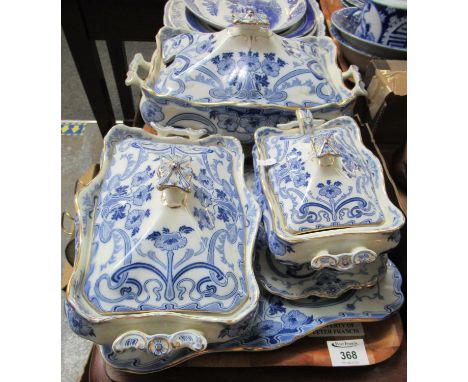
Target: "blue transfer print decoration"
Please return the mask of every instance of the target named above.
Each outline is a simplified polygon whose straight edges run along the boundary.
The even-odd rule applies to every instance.
[[[146,310],[188,310],[230,312],[247,298],[247,290],[244,259],[244,211],[233,176],[233,151],[220,146],[182,145],[152,142],[147,138],[126,138],[114,145],[102,185],[99,198],[96,202],[92,251],[85,280],[84,291],[90,302],[99,310],[109,312],[120,312]],[[163,190],[166,185],[186,188],[189,193],[184,208],[177,209],[177,219],[160,219],[164,210],[175,211],[161,203],[162,191],[157,189],[160,182]],[[171,166],[176,157],[182,165],[190,159],[190,168]],[[187,185],[188,177],[191,183]]]
[[[69,325],[73,332],[83,337],[96,337],[94,330],[92,326],[87,320],[77,314],[71,305],[66,301],[64,303],[64,308],[65,312]]]
[[[293,232],[306,232],[312,230],[333,227],[342,227],[356,225],[375,225],[383,221],[384,216],[378,201],[372,174],[367,165],[366,159],[352,143],[354,139],[350,130],[338,127],[326,129],[328,131],[314,133],[314,139],[322,140],[332,135],[336,149],[339,153],[338,164],[329,174],[334,176],[320,181],[313,180],[313,174],[320,170],[312,159],[314,155],[311,134],[291,134],[285,137],[276,129],[266,129],[262,144],[262,148],[276,164],[268,168],[267,172],[269,181],[276,200],[281,209],[287,229]]]

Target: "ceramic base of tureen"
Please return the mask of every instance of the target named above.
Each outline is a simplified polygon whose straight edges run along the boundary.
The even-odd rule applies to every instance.
[[[155,357],[137,350],[123,354],[115,354],[109,345],[99,346],[103,357],[112,367],[135,373],[148,373],[162,370],[174,366],[191,358],[208,353],[234,351],[265,351],[277,349],[286,346],[326,325],[352,321],[375,321],[382,320],[399,310],[403,303],[404,299],[401,289],[401,276],[397,268],[392,262],[388,261],[386,275],[372,287],[359,290],[351,290],[334,299],[327,299],[315,297],[299,300],[287,300],[279,296],[273,295],[263,289],[255,318],[251,323],[242,322],[236,325],[225,327],[219,334],[220,340],[229,337],[233,338],[226,342],[209,344],[205,351],[195,353],[185,348],[171,354],[167,357]],[[239,338],[239,332],[243,333]]]
[[[369,264],[365,263],[357,265],[348,270],[340,271],[330,268],[324,268],[320,270],[312,269],[308,262],[300,265],[294,264],[288,265],[281,263],[274,258],[269,251],[265,231],[261,224],[257,240],[260,244],[256,256],[254,266],[257,279],[262,286],[270,293],[291,300],[303,299],[312,296],[327,298],[336,298],[350,290],[368,288],[374,285],[386,275],[388,258],[386,254],[379,256],[377,260]]]

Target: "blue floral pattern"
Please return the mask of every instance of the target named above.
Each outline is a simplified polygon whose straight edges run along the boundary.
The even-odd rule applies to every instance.
[[[164,143],[154,143],[142,138],[126,138],[116,144],[109,159],[110,163],[101,186],[100,196],[97,202],[92,252],[85,281],[85,293],[90,302],[99,310],[117,312],[141,310],[191,310],[229,312],[241,303],[247,296],[247,286],[244,280],[244,211],[233,176],[233,152],[221,146],[183,146]],[[192,189],[185,212],[187,216],[181,219],[185,224],[175,226],[173,221],[159,221],[157,209],[162,209],[160,192],[155,186],[166,173],[161,171],[161,166],[166,169],[168,158],[190,158],[190,168],[193,172]]]
[[[339,271],[329,268],[318,270],[312,269],[310,263],[298,264],[284,264],[277,261],[267,250],[266,232],[261,225],[257,239],[257,252],[254,266],[257,278],[264,288],[273,294],[289,299],[306,298],[312,296],[327,298],[336,298],[350,290],[373,286],[385,275],[387,268],[387,255],[383,254],[374,262],[369,264],[365,263],[347,271]],[[268,220],[264,220],[266,225],[270,224]]]
[[[96,337],[93,327],[83,317],[79,316],[70,304],[65,300],[64,307],[65,313],[70,327],[72,331],[79,335],[83,337]]]
[[[267,130],[261,144],[263,150],[277,163],[268,169],[267,175],[274,194],[283,214],[287,229],[296,232],[305,232],[317,229],[342,226],[378,224],[383,220],[384,216],[379,204],[376,193],[376,187],[372,180],[372,175],[366,165],[366,160],[352,144],[352,140],[349,130],[340,128],[330,128],[323,132],[314,133],[314,139],[323,139],[319,135],[333,136],[338,150],[342,156],[340,170],[336,172],[336,178],[318,182],[313,182],[312,173],[318,171],[313,161],[304,159],[313,157],[313,149],[310,135],[298,134],[291,134],[285,137],[276,129]],[[307,152],[302,152],[300,147],[307,148]]]
[[[220,331],[219,338],[222,342],[209,344],[206,352],[217,352],[239,350],[252,350],[259,351],[276,349],[290,344],[310,333],[324,325],[342,322],[352,319],[359,320],[382,320],[397,311],[403,303],[404,299],[401,289],[401,275],[394,265],[389,261],[387,273],[384,280],[379,281],[376,286],[356,291],[351,291],[335,299],[311,298],[294,301],[287,300],[262,292],[255,318],[250,318],[233,325],[227,325]],[[121,358],[118,354],[113,352],[110,346],[104,345],[102,349],[105,359],[115,367],[132,371],[145,372],[161,370],[193,357],[193,353],[181,350],[162,360],[158,358],[145,359],[135,352],[130,359]]]

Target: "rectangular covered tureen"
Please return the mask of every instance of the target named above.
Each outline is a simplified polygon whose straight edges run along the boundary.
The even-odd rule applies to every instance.
[[[373,261],[381,254],[396,246],[399,240],[399,229],[404,223],[404,217],[401,211],[393,205],[386,194],[381,164],[375,156],[363,145],[358,126],[351,117],[342,117],[317,125],[309,112],[298,111],[298,122],[277,128],[265,127],[256,131],[255,138],[254,158],[258,184],[257,190],[261,204],[271,252],[280,262],[301,264],[310,262],[312,268],[332,267],[338,269],[348,269],[356,264]]]
[[[329,37],[284,38],[276,34],[250,13],[243,18],[236,20],[232,26],[217,33],[190,32],[163,27],[157,35],[157,48],[151,63],[145,62],[140,54],[136,55],[130,66],[126,83],[139,85],[143,95],[140,106],[143,119],[148,123],[153,122],[181,127],[205,127],[212,133],[233,135],[245,143],[252,143],[254,132],[258,127],[288,122],[295,118],[295,109],[306,108],[325,118],[332,118],[349,111],[356,97],[365,93],[357,68],[353,66],[343,74],[336,64],[336,47]],[[150,71],[146,81],[139,78],[137,73],[140,66]],[[347,89],[343,80],[352,76],[355,83],[353,90]]]
[[[117,125],[105,137],[100,174],[76,196],[77,256],[72,277],[67,290],[66,312],[71,328],[78,334],[110,349],[121,359],[138,349],[143,358],[164,357],[203,351],[209,342],[223,342],[219,335],[226,325],[252,319],[259,297],[259,291],[252,270],[252,253],[260,215],[259,207],[246,187],[243,177],[243,156],[240,143],[234,138],[217,136],[201,138],[205,132],[154,126],[159,136],[149,134],[140,129]]]

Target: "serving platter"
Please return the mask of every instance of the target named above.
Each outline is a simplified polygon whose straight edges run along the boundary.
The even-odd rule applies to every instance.
[[[165,358],[151,359],[138,351],[127,353],[124,357],[116,353],[107,345],[100,346],[100,350],[103,357],[112,367],[134,373],[146,373],[163,370],[200,355],[217,352],[236,351],[265,351],[277,349],[288,345],[312,333],[323,326],[334,323],[379,321],[388,317],[399,310],[404,300],[401,290],[401,275],[393,263],[389,260],[386,275],[373,287],[360,290],[352,290],[335,299],[325,299],[316,297],[300,300],[290,301],[262,290],[258,308],[255,319],[248,325],[243,324],[239,325],[226,326],[220,336],[229,338],[243,333],[242,337],[218,344],[209,344],[204,351],[191,354],[184,349]]]
[[[252,10],[270,24],[271,29],[275,32],[281,32],[299,22],[306,12],[306,0],[207,0],[184,0],[186,7],[200,19],[218,29],[223,29],[231,25],[233,21],[233,17],[243,14],[248,10]]]

